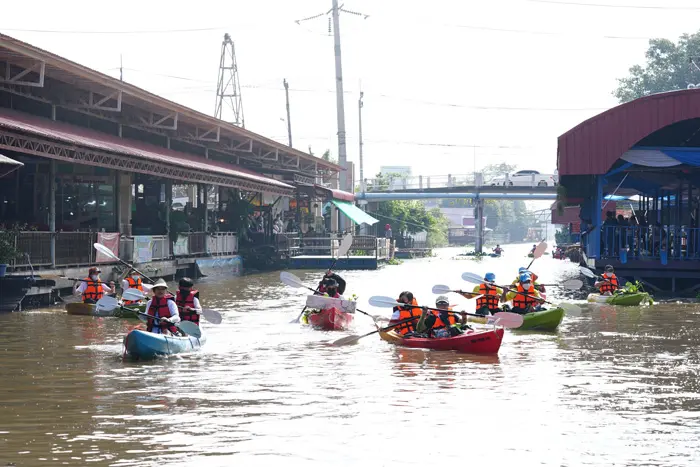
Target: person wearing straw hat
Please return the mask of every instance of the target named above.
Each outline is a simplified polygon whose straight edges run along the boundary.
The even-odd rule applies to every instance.
[[[114,282],[110,282],[109,285],[102,282],[99,276],[102,271],[97,267],[91,267],[88,272],[88,276],[80,282],[74,290],[74,295],[81,295],[82,303],[95,303],[99,300],[106,294],[111,294],[115,289]]]
[[[178,335],[178,330],[174,325],[180,321],[177,304],[175,302],[172,295],[167,294],[167,283],[161,278],[156,281],[152,288],[153,298],[146,303],[146,313],[150,316],[147,322],[147,331],[167,335]]]

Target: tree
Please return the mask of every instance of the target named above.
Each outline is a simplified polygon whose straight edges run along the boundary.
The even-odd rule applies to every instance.
[[[328,162],[335,163],[337,163],[337,159],[331,157],[331,153],[330,149],[328,149],[323,153],[322,158],[322,159]]]
[[[700,71],[693,64],[691,60],[696,57],[700,56],[700,32],[691,35],[685,34],[680,37],[677,43],[664,38],[651,39],[646,54],[646,65],[635,65],[629,69],[629,77],[618,79],[618,88],[612,93],[621,103],[633,100],[651,94],[687,88],[689,84],[696,84],[700,82]]]
[[[494,177],[501,176],[507,173],[509,174],[514,172],[518,166],[512,164],[502,163],[497,164],[489,164],[485,166],[481,171],[483,175],[484,182],[494,178]]]

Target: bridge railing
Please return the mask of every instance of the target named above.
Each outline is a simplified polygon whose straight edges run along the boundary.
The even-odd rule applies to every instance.
[[[551,181],[543,182],[543,175],[520,176],[514,179],[508,173],[485,176],[480,171],[475,173],[421,176],[401,176],[364,179],[359,188],[359,192],[380,192],[410,190],[417,190],[441,188],[468,187],[493,186],[500,186],[504,188],[513,187],[536,187],[546,185],[551,187]]]

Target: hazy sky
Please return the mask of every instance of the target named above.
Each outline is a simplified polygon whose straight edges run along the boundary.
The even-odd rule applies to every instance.
[[[488,163],[504,161],[550,173],[556,165],[556,137],[582,121],[617,103],[610,93],[632,64],[643,62],[648,38],[661,36],[675,39],[682,33],[696,31],[700,24],[700,4],[693,0],[559,0],[434,0],[430,2],[407,0],[345,0],[344,7],[370,16],[341,15],[342,48],[349,161],[358,161],[357,104],[360,81],[364,93],[365,177],[377,172],[380,165],[412,165],[416,174],[463,174]],[[295,20],[326,12],[331,6],[331,0],[288,0],[168,2],[124,0],[95,9],[96,1],[33,1],[30,7],[20,2],[3,2],[0,31],[116,77],[123,53],[124,80],[206,113],[213,113],[222,34],[229,32],[235,41],[247,128],[287,143],[283,78],[290,82],[294,147],[320,154],[327,148],[337,155],[333,46],[326,16],[296,25]],[[585,6],[582,2],[594,2],[600,6]]]

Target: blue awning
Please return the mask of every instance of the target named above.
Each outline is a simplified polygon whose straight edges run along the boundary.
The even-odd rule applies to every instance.
[[[365,223],[369,225],[373,225],[379,221],[351,203],[337,200],[332,200],[332,203],[341,211],[354,222],[359,225]]]

